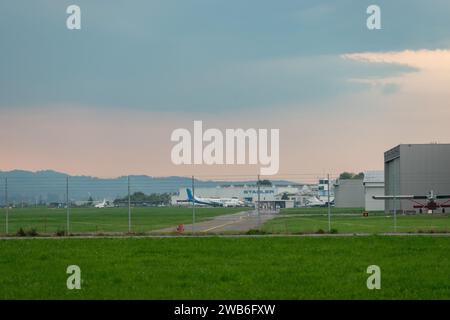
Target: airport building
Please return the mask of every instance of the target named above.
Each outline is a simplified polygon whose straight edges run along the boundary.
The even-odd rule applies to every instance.
[[[373,196],[384,196],[384,171],[368,171],[364,173],[363,186],[364,186],[365,206],[365,211],[384,211],[385,207],[384,201],[377,200],[373,199]]]
[[[365,201],[363,181],[362,179],[337,179],[334,185],[335,207],[340,208],[363,208],[365,205]]]
[[[330,179],[328,182],[328,178],[322,178],[324,179],[319,179],[318,190],[318,198],[322,201],[326,203],[328,202],[328,198],[330,199],[330,203],[333,203],[335,195],[334,194],[334,189],[335,181]]]
[[[363,208],[367,211],[380,211],[384,210],[384,202],[379,200],[374,200],[373,196],[384,196],[384,171],[365,171],[363,179],[338,179],[335,184],[334,194],[335,192],[335,206],[339,208]]]
[[[436,194],[450,194],[450,144],[401,144],[389,150],[384,153],[385,181],[385,195],[427,195],[431,190]],[[414,202],[410,200],[396,200],[396,209],[403,212],[415,211]],[[394,200],[385,200],[385,210],[390,213],[394,208]]]
[[[270,210],[274,210],[282,208],[290,208],[302,206],[306,206],[313,203],[312,198],[318,199],[313,194],[313,186],[304,184],[297,185],[285,185],[263,186],[259,186],[259,194],[260,208]],[[254,185],[228,185],[230,186],[204,187],[195,188],[195,196],[199,198],[207,198],[211,199],[230,198],[238,199],[248,205],[255,205],[258,201],[258,186]],[[178,193],[171,198],[172,205],[189,205],[186,188],[180,188]]]

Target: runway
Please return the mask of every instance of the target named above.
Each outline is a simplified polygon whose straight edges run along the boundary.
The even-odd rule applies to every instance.
[[[275,217],[277,213],[271,212],[260,212],[259,216],[255,209],[250,211],[245,211],[233,214],[218,216],[209,220],[200,222],[194,224],[188,224],[184,225],[184,232],[189,233],[195,232],[196,233],[222,233],[237,232],[242,233],[254,229],[256,229],[267,221]],[[173,227],[156,230],[151,232],[153,234],[160,234],[177,232],[177,226],[173,226]]]

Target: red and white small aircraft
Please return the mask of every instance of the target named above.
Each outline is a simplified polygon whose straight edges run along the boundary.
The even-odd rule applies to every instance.
[[[442,209],[442,213],[445,213],[445,208],[450,207],[450,199],[450,195],[435,195],[432,189],[427,195],[399,195],[373,196],[373,199],[380,200],[394,200],[392,199],[401,200],[409,200],[416,204],[413,205],[414,208],[419,208],[420,214],[425,209],[432,211],[431,212],[440,208]],[[438,202],[439,199],[449,199],[449,200],[442,202]],[[425,204],[415,200],[426,200]]]

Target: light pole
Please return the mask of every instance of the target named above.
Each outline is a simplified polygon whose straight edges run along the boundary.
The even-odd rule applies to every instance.
[[[131,201],[130,184],[130,177],[128,174],[127,178],[127,182],[128,196],[128,232],[131,233]]]
[[[8,191],[8,178],[5,178],[5,201],[6,215],[5,220],[6,218],[5,226],[6,230],[6,234],[10,233],[9,232],[9,208]]]
[[[69,178],[67,175],[66,180],[66,216],[67,222],[66,220],[67,226],[67,235],[69,235],[70,229],[70,212],[69,195]]]
[[[192,176],[192,210],[192,215],[193,213],[192,220],[192,233],[194,236],[195,232],[195,189],[194,176]]]
[[[331,211],[330,194],[330,176],[328,173],[327,177],[328,191],[327,189],[328,199],[328,230],[330,234],[331,232]]]
[[[258,173],[257,190],[258,194],[257,195],[258,200],[257,207],[258,225],[258,229],[260,226],[261,221],[260,216],[260,183],[260,176]]]

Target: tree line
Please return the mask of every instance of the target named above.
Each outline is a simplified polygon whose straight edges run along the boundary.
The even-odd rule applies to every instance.
[[[163,194],[154,193],[147,195],[142,192],[135,192],[130,195],[130,202],[134,204],[149,205],[149,206],[164,205],[169,205],[171,202],[171,193],[161,193]],[[123,197],[115,199],[113,203],[115,204],[113,205],[128,204],[128,196]]]

